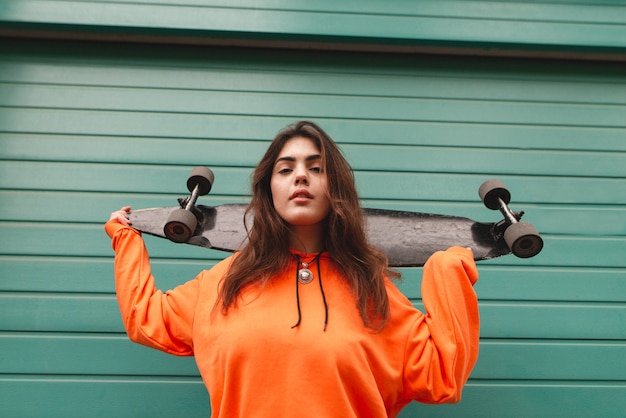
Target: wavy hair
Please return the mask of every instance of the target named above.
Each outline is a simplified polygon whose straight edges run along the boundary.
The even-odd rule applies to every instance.
[[[270,184],[275,162],[285,143],[291,138],[300,137],[311,139],[320,150],[322,167],[327,176],[328,188],[331,209],[326,219],[324,247],[334,264],[344,276],[350,286],[355,297],[358,310],[365,326],[377,330],[382,329],[389,319],[389,303],[383,276],[398,277],[397,273],[389,270],[386,255],[368,243],[365,230],[364,217],[356,189],[353,171],[335,142],[315,123],[308,121],[301,121],[288,126],[277,134],[255,170],[252,179],[252,198],[246,211],[253,219],[251,226],[247,225],[248,243],[235,258],[220,287],[220,292],[223,314],[227,313],[229,308],[236,305],[239,294],[244,287],[252,283],[266,284],[275,275],[282,271],[291,261],[289,242],[290,228],[274,208]]]

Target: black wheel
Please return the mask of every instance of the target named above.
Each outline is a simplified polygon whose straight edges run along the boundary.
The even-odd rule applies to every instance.
[[[510,203],[511,197],[510,193],[504,184],[498,180],[492,179],[484,182],[480,187],[478,192],[481,199],[487,208],[494,210],[496,210],[500,208],[499,198],[506,204]]]
[[[542,250],[543,246],[543,240],[533,225],[526,222],[517,222],[508,227],[505,231],[504,238],[507,245],[515,256],[522,258],[529,258],[534,256]]]
[[[187,187],[190,192],[192,192],[197,184],[199,186],[198,195],[205,195],[209,193],[212,187],[214,180],[214,175],[212,171],[208,168],[203,166],[198,166],[193,169],[190,174],[187,181]]]
[[[185,243],[189,241],[193,235],[194,232],[197,225],[197,220],[194,214],[187,210],[181,208],[173,211],[169,216],[164,228],[164,233],[167,238],[176,243]]]

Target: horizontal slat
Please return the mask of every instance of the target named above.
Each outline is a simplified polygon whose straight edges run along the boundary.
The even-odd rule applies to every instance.
[[[572,152],[566,150],[550,151],[466,148],[407,146],[396,147],[387,145],[355,146],[343,146],[344,151],[356,170],[385,171],[453,172],[457,173],[480,174],[488,172],[512,175],[526,173],[535,176],[569,176],[578,177],[582,174],[586,177],[626,177],[626,153],[612,152],[601,153],[584,151]],[[592,168],[590,162],[603,166],[602,168]],[[370,158],[373,154],[377,158]]]
[[[626,271],[622,269],[593,269],[518,267],[496,267],[479,264],[480,278],[475,288],[481,301],[499,301],[596,302],[624,302],[626,293]],[[109,294],[114,293],[113,264],[112,257],[90,259],[86,258],[28,257],[0,257],[0,291],[9,292],[104,293]],[[172,289],[197,275],[201,270],[211,268],[215,262],[199,260],[166,260],[153,259],[151,263],[152,271],[155,276],[157,287],[163,290]],[[421,299],[421,269],[400,269],[404,278],[396,284],[411,299]]]
[[[13,239],[0,241],[0,255],[72,256],[105,257],[113,255],[109,240],[101,226],[68,224],[34,224],[0,223],[0,233]],[[619,237],[596,238],[543,236],[544,247],[541,253],[531,259],[519,259],[511,255],[481,262],[487,265],[521,265],[583,267],[626,267],[626,263],[623,256],[626,250],[626,238]],[[169,258],[215,260],[224,258],[225,253],[185,244],[175,244],[167,240],[149,236],[145,236],[151,256],[155,258]]]
[[[604,5],[599,11],[590,6],[561,7],[532,4],[526,7],[522,4],[474,2],[441,2],[442,6],[423,9],[417,4],[409,8],[398,8],[399,13],[392,8],[386,13],[379,13],[379,6],[365,13],[353,2],[349,8],[340,9],[323,7],[311,11],[308,6],[300,10],[285,6],[274,8],[248,4],[238,8],[218,3],[193,4],[177,7],[177,3],[163,4],[152,4],[68,1],[8,0],[9,6],[3,14],[4,25],[11,26],[40,28],[52,25],[77,32],[107,28],[116,32],[142,32],[142,34],[239,38],[242,33],[254,33],[254,40],[269,39],[344,42],[421,45],[428,44],[457,46],[467,44],[480,47],[512,45],[527,45],[552,49],[624,48],[625,31],[623,19],[616,18],[623,13],[623,8]],[[559,15],[561,9],[565,9],[566,16],[576,16],[575,20],[550,18]],[[486,15],[481,14],[492,9],[495,3],[497,10]],[[441,13],[444,8],[452,8],[453,12]],[[585,13],[592,9],[591,20]]]
[[[126,112],[50,109],[20,109],[2,108],[3,118],[2,131],[38,134],[101,135],[121,137],[164,138],[189,138],[202,139],[208,137],[236,138],[242,129],[247,138],[251,136],[267,140],[273,138],[279,129],[299,119],[313,119],[338,140],[349,142],[366,142],[378,144],[424,144],[439,145],[444,137],[448,144],[471,147],[486,146],[517,148],[562,149],[565,143],[570,149],[610,150],[626,150],[626,145],[623,140],[623,129],[601,127],[508,125],[429,121],[383,121],[362,119],[345,121],[319,117],[304,113],[292,116],[270,115],[223,115],[156,113],[134,113]],[[248,131],[258,129],[257,134],[251,135]],[[220,133],[231,127],[231,133]],[[142,150],[126,150],[125,152],[139,152]],[[595,141],[588,141],[591,136]]]
[[[483,261],[484,265],[497,265],[495,264],[521,266],[525,265],[540,266],[583,267],[606,267],[621,268],[626,267],[626,261],[623,256],[626,251],[626,237],[595,238],[579,237],[557,237],[543,236],[544,246],[541,252],[535,257],[528,259],[523,259],[512,256]]]
[[[388,5],[383,5],[375,0],[365,0],[336,2],[332,0],[322,0],[312,3],[305,0],[240,0],[235,2],[227,0],[134,0],[115,3],[130,3],[169,6],[226,7],[234,9],[246,9],[281,10],[287,8],[296,11],[311,13],[318,13],[323,12],[349,14],[354,13],[385,15],[394,15],[400,13],[411,16],[427,15],[484,19],[506,19],[523,12],[525,16],[539,20],[546,17],[546,13],[555,15],[550,17],[556,21],[566,21],[610,22],[617,23],[624,22],[624,17],[609,14],[619,8],[620,2],[606,1],[598,4],[605,6],[614,5],[609,9],[586,7],[590,4],[583,0],[565,0],[548,2],[544,1],[532,1],[535,7],[504,1],[470,1],[444,0],[437,2],[425,2],[421,4],[415,4],[411,2],[392,2]],[[93,0],[71,0],[75,2],[89,2],[93,4]],[[112,2],[115,0],[98,0],[102,3]]]
[[[206,417],[210,415],[210,403],[205,386],[198,377],[187,378],[179,377],[164,378],[136,377],[127,378],[94,376],[77,377],[57,376],[34,376],[0,375],[0,401],[3,406],[3,413],[10,417],[33,417],[68,418],[91,417],[98,418],[147,416],[152,417],[165,416]]]
[[[480,352],[478,361],[471,375],[471,379],[550,380],[572,380],[577,381],[590,380],[621,381],[626,374],[626,343],[596,342],[542,341],[488,341],[480,342]]]
[[[187,194],[186,181],[192,166],[156,166],[138,165],[0,161],[0,188],[18,190],[77,191],[113,193],[156,193]],[[429,200],[477,202],[479,185],[495,175],[404,172],[375,172],[357,171],[355,175],[358,189],[363,199],[402,200]],[[584,178],[554,177],[536,177],[516,176],[504,174],[496,176],[507,185],[512,195],[512,206],[523,203],[561,204],[626,205],[626,182],[621,178]],[[223,167],[214,167],[215,181],[211,194],[229,196],[244,196],[249,194],[251,169]]]
[[[475,287],[476,292],[481,303],[485,301],[521,301],[568,302],[626,302],[626,270],[610,268],[605,269],[597,268],[575,269],[570,267],[560,268],[545,268],[525,266],[489,266],[478,262],[479,279]],[[421,299],[421,269],[402,269],[403,277],[397,284],[401,291],[411,299]]]
[[[0,358],[0,369],[5,373],[13,373],[59,375],[86,375],[199,376],[193,357],[180,358],[132,343],[125,335],[115,335],[105,336],[89,334],[3,333],[0,337],[0,342],[6,354]],[[622,361],[626,354],[626,345],[621,343],[603,342],[513,341],[498,341],[483,340],[480,344],[479,360],[471,375],[471,379],[486,379],[608,381],[622,379],[626,370],[626,364]]]
[[[118,305],[114,295],[77,295],[55,294],[29,294],[5,293],[0,295],[0,311],[2,315],[0,322],[0,329],[10,331],[40,331],[63,332],[88,332],[119,333],[124,331]]]
[[[180,357],[172,355],[131,342],[125,334],[98,335],[92,334],[62,334],[30,333],[22,334],[0,333],[0,343],[7,354],[0,359],[0,369],[6,374],[84,375],[127,376],[170,376],[174,377],[189,376],[200,377],[194,357]]]
[[[92,417],[163,416],[207,417],[210,413],[209,400],[203,385],[199,380],[168,379],[161,381],[146,378],[124,380],[117,378],[89,377],[84,378],[39,376],[27,377],[9,375],[0,377],[0,397],[5,411],[9,416]],[[565,416],[572,417],[593,417],[601,404],[603,417],[621,417],[626,405],[626,385],[610,382],[592,385],[588,382],[545,382],[524,383],[491,381],[483,382],[470,380],[464,389],[462,402],[455,405],[428,405],[412,403],[400,413],[399,417],[432,416],[461,417],[474,416],[489,416],[510,417],[522,410],[527,417]]]
[[[102,223],[106,221],[110,212],[128,204],[134,209],[177,205],[176,199],[185,195],[186,190],[182,185],[178,194],[131,194],[92,192],[0,191],[0,219],[16,222],[35,222]],[[524,210],[526,214],[524,220],[531,222],[541,234],[604,236],[626,236],[624,209],[620,206],[584,206],[550,205],[518,203],[513,189],[513,199],[510,205],[512,210]],[[363,202],[365,206],[386,209],[443,214],[466,217],[482,222],[497,222],[503,217],[500,213],[487,210],[476,195],[476,203],[452,202],[420,201],[367,200]],[[245,197],[211,195],[200,198],[198,202],[204,205],[214,206],[226,203],[246,203],[250,200]]]
[[[530,173],[534,175],[569,176],[579,177],[583,172],[586,177],[626,177],[626,152],[553,151],[467,148],[420,146],[365,145],[347,144],[341,147],[354,170],[383,171],[409,171],[483,174],[487,166],[491,172],[505,174]],[[87,138],[83,137],[14,135],[0,134],[0,159],[13,160],[73,162],[108,162],[175,165],[189,165],[198,159],[197,155],[207,156],[202,164],[236,167],[254,167],[260,160],[268,145],[257,141],[158,139],[135,138],[119,139],[99,137]],[[121,151],[133,149],[144,151],[129,153]]]
[[[626,304],[613,303],[512,303],[482,302],[480,306],[481,318],[481,336],[485,338],[568,339],[621,340],[626,339],[626,331],[623,326],[626,316]],[[124,332],[116,299],[113,295],[86,295],[10,293],[0,294],[0,330],[13,331],[82,332],[96,332],[119,333]],[[415,302],[419,309],[423,310],[422,304]]]
[[[576,103],[534,103],[519,101],[499,101],[446,99],[400,98],[386,97],[281,93],[197,91],[115,88],[109,87],[20,85],[0,83],[0,106],[13,108],[28,107],[98,111],[154,112],[163,113],[251,115],[255,114],[274,114],[297,118],[304,113],[314,118],[332,117],[386,120],[408,120],[464,123],[507,124],[594,127],[625,127],[626,105],[595,105],[586,106]]]
[[[509,303],[484,302],[480,305],[481,321],[481,335],[490,338],[503,338],[580,339],[609,339],[622,340],[626,339],[626,330],[623,325],[626,320],[626,304],[622,303],[611,304],[573,303]]]
[[[0,240],[0,254],[7,255],[33,255],[71,257],[113,257],[114,253],[111,247],[111,240],[106,234],[102,226],[85,225],[41,224],[6,224],[0,223],[0,234],[13,238],[9,240]],[[227,253],[190,245],[173,243],[167,240],[145,235],[146,240],[151,257],[157,257],[183,260],[187,259],[204,260],[208,262],[224,258]]]
[[[0,257],[0,292],[34,292],[111,294],[115,293],[113,265],[113,255],[104,258],[66,257]],[[165,291],[171,289],[193,278],[203,270],[211,268],[216,262],[200,260],[175,261],[152,260],[151,265],[157,287]]]
[[[36,191],[14,191],[0,190],[0,219],[11,221],[40,222],[49,222],[104,223],[108,218],[110,213],[126,205],[131,205],[133,209],[156,207],[173,206],[178,205],[177,198],[188,195],[187,186],[183,184],[177,194],[134,194],[94,192],[58,192]],[[213,206],[229,203],[247,203],[249,198],[238,196],[223,196],[210,194],[212,195],[200,197],[198,204]],[[608,217],[612,217],[610,208],[604,208],[609,212]],[[606,212],[601,208],[599,213]]]
[[[594,68],[593,64],[579,62],[576,68],[555,61],[547,66],[527,61],[511,65],[510,61],[492,61],[490,66],[469,57],[463,58],[464,68],[446,65],[451,58],[429,57],[429,62],[410,56],[387,55],[388,63],[394,69],[376,67],[364,61],[365,55],[352,54],[349,59],[329,53],[322,55],[305,66],[283,60],[284,52],[251,50],[238,57],[229,49],[212,48],[209,58],[192,54],[190,49],[177,50],[177,61],[167,60],[162,48],[156,54],[153,47],[143,46],[141,58],[129,56],[123,63],[108,57],[106,45],[96,51],[80,51],[90,57],[89,61],[75,62],[75,56],[68,56],[62,65],[41,58],[34,60],[23,52],[34,48],[26,43],[19,51],[0,48],[5,60],[0,63],[0,83],[12,84],[65,86],[68,92],[82,86],[128,88],[130,92],[139,89],[151,89],[163,91],[186,91],[261,92],[389,97],[405,98],[460,99],[476,101],[503,101],[594,104],[625,104],[624,85],[621,78],[612,74],[613,64],[604,64],[602,72]],[[296,58],[311,59],[292,51]]]
[[[626,302],[626,269],[608,268],[587,269],[563,268],[550,269],[521,266],[517,267],[491,267],[479,265],[480,278],[476,286],[476,290],[481,300],[510,300],[533,301]]]
[[[76,190],[110,192],[161,193],[189,194],[186,185],[187,178],[192,167],[170,166],[162,166],[158,167],[137,165],[115,167],[109,164],[72,164],[64,163],[0,161],[0,187],[6,189],[71,191]],[[216,167],[214,171],[217,179],[222,178],[229,181],[216,181],[211,192],[218,195],[248,195],[250,170],[224,167],[220,168]]]
[[[476,184],[480,185],[485,180],[485,176],[469,174],[464,175],[425,173],[388,173],[356,172],[356,178],[362,197],[381,199],[436,200],[453,200],[474,201],[477,193]],[[499,175],[498,178],[506,184],[512,195],[512,204],[527,202],[549,204],[626,204],[626,183],[620,178],[580,178],[574,179],[567,177],[535,177]]]
[[[547,382],[484,381],[470,381],[464,388],[462,402],[452,405],[430,405],[411,403],[402,413],[401,417],[416,417],[443,416],[452,418],[471,417],[542,417],[572,417],[581,418],[597,416],[599,411],[602,417],[618,418],[623,416],[623,412],[626,408],[626,384],[613,382],[601,383],[558,381]]]
[[[270,142],[235,140],[224,140],[206,139],[202,140],[129,138],[54,136],[19,134],[0,134],[0,159],[15,160],[83,162],[97,162],[104,163],[115,161],[122,163],[178,165],[189,165],[190,160],[199,159],[198,154],[203,156],[205,165],[210,163],[215,166],[254,167],[260,161]]]

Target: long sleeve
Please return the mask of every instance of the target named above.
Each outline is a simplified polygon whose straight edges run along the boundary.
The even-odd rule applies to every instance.
[[[112,239],[112,247],[115,252],[115,267],[116,293],[124,325],[128,335],[132,341],[176,355],[193,355],[192,330],[194,314],[198,291],[198,280],[193,280],[170,291],[164,293],[157,289],[151,272],[149,256],[140,233],[115,221],[110,221],[105,224],[105,230]]]
[[[458,247],[454,247],[444,252],[435,253],[423,268],[422,297],[426,313],[417,317],[407,345],[405,364],[405,395],[424,403],[455,403],[460,401],[463,387],[468,379],[477,359],[479,344],[479,315],[477,298],[472,285],[478,280],[478,273],[470,250]]]

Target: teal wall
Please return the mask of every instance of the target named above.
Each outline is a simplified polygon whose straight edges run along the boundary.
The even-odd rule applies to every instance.
[[[524,1],[426,0],[193,0],[3,0],[0,4],[0,32],[15,33],[26,31],[42,31],[60,36],[70,33],[80,37],[107,36],[122,39],[147,37],[176,38],[178,42],[213,42],[226,39],[246,42],[285,41],[296,45],[303,42],[335,45],[347,44],[354,48],[387,50],[391,47],[418,48],[449,48],[448,53],[459,48],[485,52],[503,51],[559,53],[618,54],[623,56],[626,51],[626,0],[528,0]]]
[[[4,415],[14,417],[207,416],[209,400],[192,358],[176,358],[129,342],[124,333],[114,295],[111,246],[101,226],[111,211],[127,203],[136,208],[170,205],[185,192],[186,175],[194,165],[208,165],[217,173],[213,192],[202,203],[245,202],[251,170],[278,129],[303,117],[319,122],[342,146],[354,167],[364,205],[461,215],[491,222],[501,217],[478,202],[477,188],[484,179],[501,178],[513,192],[512,209],[522,210],[543,235],[547,245],[539,256],[525,261],[508,256],[480,264],[481,279],[477,285],[482,319],[480,358],[459,405],[446,406],[411,405],[401,416],[520,416],[621,417],[626,409],[626,80],[625,63],[592,60],[626,38],[604,38],[580,61],[343,52],[174,45],[170,44],[134,44],[0,37],[0,403]],[[62,29],[81,39],[89,31],[102,31],[103,14],[90,13],[97,7],[117,13],[125,7],[165,7],[157,1],[125,3],[27,0],[0,2],[0,34],[40,36]],[[214,264],[223,254],[146,237],[159,287],[170,289]],[[589,5],[572,2],[489,2],[493,26],[499,24],[495,12],[560,10],[560,20],[576,15],[572,25],[594,18],[593,31],[623,30],[620,2],[607,2],[582,18]],[[420,307],[419,269],[405,269],[402,290]],[[582,51],[584,46],[575,33],[558,31],[558,17],[542,15],[541,22],[555,21],[552,34]],[[447,2],[447,13],[466,13],[480,2]],[[122,32],[139,24],[131,16],[106,30]],[[482,42],[498,42],[485,25]],[[144,19],[145,23],[165,16],[155,12]],[[528,50],[544,48],[527,38]],[[281,10],[281,1],[263,4]],[[470,39],[457,34],[458,46]],[[315,2],[330,9],[336,3]],[[295,10],[307,3],[290,2]],[[373,19],[383,12],[371,9]],[[432,32],[444,32],[433,23]]]

